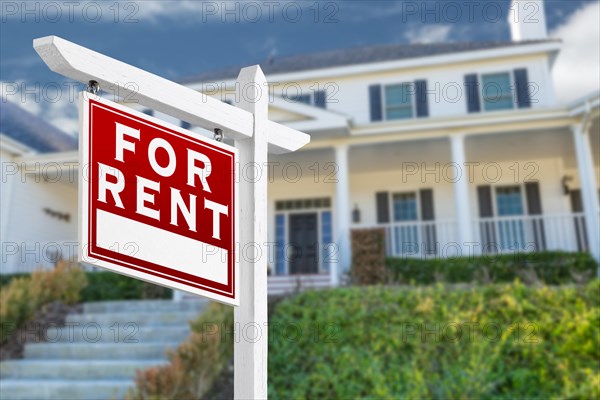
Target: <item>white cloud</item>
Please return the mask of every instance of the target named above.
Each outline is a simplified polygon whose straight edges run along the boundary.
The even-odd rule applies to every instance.
[[[594,2],[581,8],[571,15],[565,23],[551,32],[550,36],[563,39],[563,46],[553,70],[553,78],[558,102],[568,102],[600,90],[600,23],[600,3]]]
[[[403,36],[408,42],[412,44],[419,43],[434,43],[445,42],[448,38],[452,29],[452,25],[424,25],[420,26],[416,29],[405,32]]]

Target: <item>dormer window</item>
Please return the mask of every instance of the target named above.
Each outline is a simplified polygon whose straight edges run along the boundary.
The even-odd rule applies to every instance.
[[[412,83],[402,83],[404,84],[391,85],[385,86],[385,119],[388,120],[413,118],[414,114],[414,89]]]
[[[283,97],[288,101],[292,103],[300,103],[308,105],[314,106],[325,109],[327,100],[326,97],[326,90],[318,90],[316,91],[307,93],[303,93],[295,95],[288,95],[284,94]]]
[[[514,86],[511,81],[511,75],[507,72],[505,73],[501,73],[485,74],[481,76],[482,98],[485,111],[505,110],[514,108],[513,95],[513,91],[512,89]]]

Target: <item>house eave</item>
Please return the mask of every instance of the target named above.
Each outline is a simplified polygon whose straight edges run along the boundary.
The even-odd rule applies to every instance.
[[[352,65],[276,74],[272,74],[267,77],[268,82],[281,82],[292,81],[315,80],[338,77],[375,73],[414,68],[423,68],[477,61],[539,54],[552,56],[559,52],[561,47],[561,42],[546,42],[544,43],[535,43],[491,49],[469,51],[401,60]],[[201,92],[205,85],[214,82],[197,82],[184,85]],[[232,89],[235,85],[235,79],[225,79],[221,81],[226,89]]]

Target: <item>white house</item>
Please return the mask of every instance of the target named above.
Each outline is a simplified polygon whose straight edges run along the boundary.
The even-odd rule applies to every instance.
[[[488,253],[553,250],[589,251],[600,260],[600,225],[598,183],[600,159],[600,97],[597,92],[572,104],[557,104],[550,74],[562,42],[547,38],[544,18],[538,24],[511,21],[512,41],[374,46],[271,59],[262,64],[271,91],[270,118],[312,135],[311,143],[297,153],[269,158],[269,190],[270,292],[280,292],[300,283],[308,286],[336,284],[351,264],[350,230],[368,227],[386,228],[388,255],[412,257],[440,257]],[[60,219],[57,215],[76,215],[77,179],[70,179],[77,161],[77,150],[39,155],[7,150],[3,141],[3,157],[12,160],[19,170],[3,181],[2,210],[3,273],[18,271],[31,264],[26,254],[34,243],[58,242],[64,251],[76,242],[76,221]],[[239,68],[205,73],[183,80],[182,84],[229,102],[235,103],[235,80]],[[33,177],[46,177],[55,166],[63,173],[53,185]],[[157,113],[157,117],[200,131],[182,121]],[[48,208],[56,213],[39,212]]]

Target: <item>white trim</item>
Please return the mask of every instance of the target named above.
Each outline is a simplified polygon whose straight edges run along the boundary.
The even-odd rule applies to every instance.
[[[383,72],[391,70],[414,68],[422,68],[432,66],[436,67],[460,63],[511,57],[534,54],[555,53],[563,46],[561,42],[551,42],[509,46],[494,49],[474,50],[441,55],[420,57],[403,60],[398,60],[382,62],[377,62],[347,66],[333,67],[297,72],[273,74],[269,75],[269,82],[299,81],[304,80],[320,79],[363,74]],[[196,90],[201,90],[204,84],[210,82],[190,82],[185,85]],[[219,80],[212,80],[225,83],[226,88],[231,88],[235,83],[234,78]]]
[[[8,152],[13,156],[20,156],[36,152],[35,150],[21,142],[14,139],[1,132],[0,133],[0,148]]]

